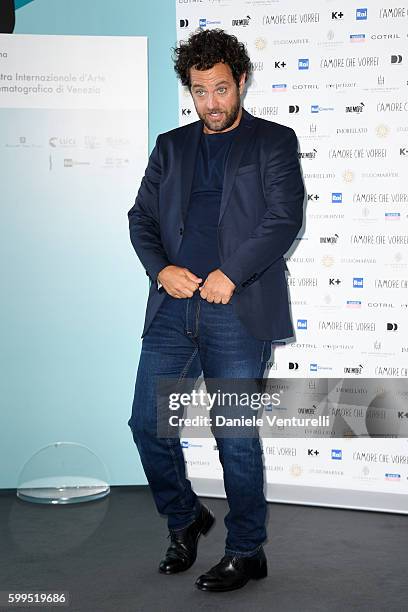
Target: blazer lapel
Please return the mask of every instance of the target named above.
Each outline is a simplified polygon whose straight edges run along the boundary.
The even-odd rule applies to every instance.
[[[258,123],[253,116],[244,109],[242,109],[242,116],[237,135],[234,139],[226,162],[224,176],[223,190],[220,208],[218,223],[219,224],[224,213],[230,197],[232,188],[241,159],[246,148],[255,132],[254,128]]]
[[[196,159],[203,125],[201,120],[191,124],[191,133],[187,136],[183,151],[180,169],[181,175],[181,211],[183,223],[185,221],[191,193],[192,183],[194,175]]]

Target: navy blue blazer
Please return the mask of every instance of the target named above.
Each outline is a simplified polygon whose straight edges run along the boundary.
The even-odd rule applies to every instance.
[[[231,302],[236,313],[251,334],[260,340],[278,340],[293,336],[286,279],[286,264],[283,256],[289,249],[302,226],[303,216],[304,186],[298,156],[298,146],[295,132],[289,127],[254,117],[243,109],[240,127],[234,140],[226,163],[218,229],[220,268],[236,285]],[[142,338],[146,333],[165,296],[165,289],[157,289],[156,278],[161,269],[173,262],[180,247],[195,167],[195,160],[203,125],[201,120],[159,135],[151,155],[134,204],[128,213],[131,242],[151,281]]]

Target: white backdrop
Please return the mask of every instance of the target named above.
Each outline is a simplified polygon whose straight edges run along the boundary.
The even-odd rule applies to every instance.
[[[330,0],[312,0],[304,7],[293,0],[203,0],[199,1],[177,0],[178,39],[184,40],[198,28],[221,27],[246,44],[254,68],[244,101],[245,108],[253,115],[294,127],[299,139],[303,171],[308,196],[305,225],[286,260],[290,273],[288,280],[296,338],[294,343],[275,347],[270,377],[347,378],[352,392],[354,378],[406,378],[408,374],[408,343],[407,326],[408,304],[408,192],[406,178],[408,170],[407,3],[398,8],[375,0],[343,7]],[[408,512],[408,439],[278,439],[263,439],[268,500]],[[188,470],[198,492],[224,496],[221,468],[213,439],[183,440]],[[197,120],[190,93],[179,86],[180,125]]]

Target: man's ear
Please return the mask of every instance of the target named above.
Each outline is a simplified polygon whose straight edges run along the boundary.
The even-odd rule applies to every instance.
[[[241,96],[244,90],[246,79],[246,72],[245,72],[240,76],[239,89]]]

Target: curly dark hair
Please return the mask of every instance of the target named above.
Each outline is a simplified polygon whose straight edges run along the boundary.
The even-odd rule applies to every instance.
[[[178,47],[173,48],[173,54],[174,68],[183,85],[190,88],[191,84],[190,79],[190,68],[194,67],[199,70],[207,70],[211,68],[216,64],[222,62],[230,66],[235,83],[239,86],[239,81],[242,74],[246,72],[246,82],[251,72],[251,63],[244,44],[239,42],[237,38],[233,35],[227,34],[223,29],[210,29],[208,30],[202,30],[197,33],[191,34],[187,42],[181,41]]]

